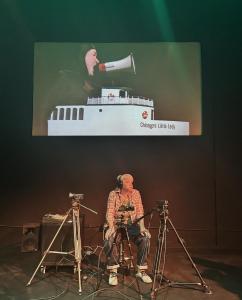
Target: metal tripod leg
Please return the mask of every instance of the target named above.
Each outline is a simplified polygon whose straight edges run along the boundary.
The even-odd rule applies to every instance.
[[[183,241],[179,235],[175,227],[169,217],[168,220],[168,221],[171,226],[173,229],[177,237],[185,252],[192,265],[196,272],[200,280],[200,283],[185,283],[185,286],[186,285],[193,284],[202,286],[205,293],[210,294],[212,294],[212,292],[208,286],[203,279],[199,271],[191,257],[185,246]],[[175,285],[184,284],[184,283],[182,283],[176,282]]]
[[[164,248],[166,245],[166,239],[167,223],[166,225],[167,218],[165,218],[160,220],[160,223],[158,237],[158,241],[153,268],[153,274],[154,274],[151,291],[151,299],[155,299],[157,290],[156,285],[156,281],[158,276],[161,276],[160,283],[161,283],[163,277],[165,261],[165,252]],[[163,256],[163,268],[161,273],[160,271],[160,267],[161,259]]]
[[[134,266],[134,260],[132,251],[131,246],[130,240],[127,228],[125,225],[125,230],[126,238],[128,242],[129,254],[131,258],[130,259],[133,266]],[[138,294],[139,292],[140,299],[142,299],[142,295],[141,292],[138,278],[135,275],[136,280],[136,284],[138,289]]]
[[[157,248],[155,258],[153,270],[154,277],[151,292],[151,299],[155,299],[158,291],[162,288],[161,285],[163,279],[167,284],[166,286],[176,286],[195,285],[202,286],[204,292],[208,294],[212,293],[208,286],[207,286],[200,273],[198,269],[192,259],[176,229],[172,222],[166,213],[169,214],[166,212],[161,215],[164,218],[160,220],[160,224],[159,231]],[[166,242],[167,226],[167,222],[170,224],[176,235],[186,254],[200,279],[201,283],[189,283],[175,282],[171,281],[164,276],[164,271],[166,255]],[[158,288],[156,285],[157,276],[161,276]],[[160,265],[162,256],[163,258],[163,265],[161,273],[160,271]]]
[[[116,246],[117,239],[120,234],[122,234],[123,233],[119,230],[123,229],[123,226],[122,228],[118,228],[115,234],[115,235],[112,246],[109,252],[107,259],[107,261],[104,267],[104,273],[107,267],[108,261],[109,260],[110,260],[112,252],[114,246]],[[129,253],[131,258],[131,262],[134,266],[133,254],[132,252],[131,245],[129,236],[126,225],[124,228],[126,236],[128,243]],[[99,290],[103,290],[105,289],[100,289],[101,282],[103,277],[103,273],[100,280],[97,280],[97,282],[95,294],[97,294]],[[142,294],[141,294],[139,282],[137,277],[136,276],[136,281],[139,295],[141,300],[142,300]],[[117,292],[123,296],[128,299],[130,299],[130,298],[118,291],[114,291]]]
[[[61,224],[52,240],[49,245],[42,258],[35,270],[32,276],[26,286],[29,286],[31,283],[33,279],[40,267],[41,267],[42,263],[47,255],[50,251],[50,249],[58,235],[60,231],[67,219],[72,209],[73,208],[69,209]]]
[[[75,259],[77,265],[78,275],[79,294],[83,293],[82,292],[81,279],[81,261],[82,257],[81,248],[81,243],[80,228],[79,209],[75,209],[74,207],[73,212],[73,225],[74,241]]]

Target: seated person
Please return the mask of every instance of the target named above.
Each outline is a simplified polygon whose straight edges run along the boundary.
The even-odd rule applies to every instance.
[[[119,175],[117,179],[117,185],[116,189],[110,192],[107,205],[106,219],[107,229],[105,233],[104,250],[108,258],[108,263],[107,268],[110,272],[109,277],[109,285],[118,285],[117,273],[117,269],[119,266],[118,261],[117,248],[113,244],[118,223],[122,218],[122,223],[127,224],[127,231],[130,239],[134,242],[137,247],[137,272],[136,276],[146,283],[151,283],[152,281],[151,277],[144,271],[148,269],[147,262],[147,257],[149,252],[151,235],[144,225],[144,218],[134,224],[136,220],[143,216],[144,212],[140,192],[133,188],[133,177],[129,174],[125,174],[123,175]],[[123,207],[132,207],[132,209],[128,211],[124,211]]]

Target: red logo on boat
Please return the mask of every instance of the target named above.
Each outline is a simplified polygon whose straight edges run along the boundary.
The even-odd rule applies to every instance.
[[[143,119],[147,119],[148,116],[148,112],[146,111],[145,110],[142,114]]]

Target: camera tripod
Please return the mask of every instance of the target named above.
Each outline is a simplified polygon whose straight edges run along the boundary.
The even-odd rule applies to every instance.
[[[157,245],[155,257],[153,267],[153,281],[151,291],[151,299],[156,299],[156,296],[159,290],[160,290],[165,286],[162,286],[162,282],[166,283],[165,287],[168,286],[172,287],[172,286],[176,287],[181,286],[189,286],[196,285],[201,287],[204,292],[208,294],[213,294],[203,279],[198,269],[192,259],[184,244],[183,239],[179,235],[170,218],[169,219],[168,202],[166,199],[165,201],[159,201],[157,209],[159,213],[160,219],[160,224],[159,228]],[[184,250],[186,254],[197,274],[201,282],[187,282],[185,283],[181,282],[177,282],[171,281],[164,276],[165,263],[166,257],[166,243],[168,227],[168,223],[174,231],[179,242]],[[160,265],[162,260],[163,260],[162,271]]]
[[[42,258],[35,270],[32,276],[26,286],[30,285],[34,277],[41,266],[46,256],[51,253],[56,254],[68,255],[73,253],[73,251],[67,252],[54,251],[50,251],[50,250],[60,231],[70,215],[72,215],[72,219],[74,239],[74,246],[75,266],[76,270],[77,268],[78,276],[78,287],[79,285],[78,291],[80,295],[82,293],[81,278],[81,271],[82,249],[81,243],[80,224],[80,208],[81,206],[90,211],[96,214],[97,214],[97,212],[85,206],[80,203],[80,199],[83,199],[83,194],[74,194],[70,193],[69,196],[72,200],[72,207],[67,211],[65,216],[56,233],[51,241]]]

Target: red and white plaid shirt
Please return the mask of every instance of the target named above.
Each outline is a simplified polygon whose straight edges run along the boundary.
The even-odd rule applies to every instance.
[[[116,189],[112,191],[111,191],[108,198],[106,217],[106,221],[110,226],[115,225],[115,219],[119,218],[120,212],[117,211],[122,205],[126,205],[128,203],[123,200],[125,199],[124,198],[120,192],[120,189]],[[132,193],[129,197],[128,204],[134,207],[134,210],[129,212],[130,218],[131,216],[131,221],[133,222],[137,219],[143,216],[144,212],[140,193],[137,189],[133,189]]]

